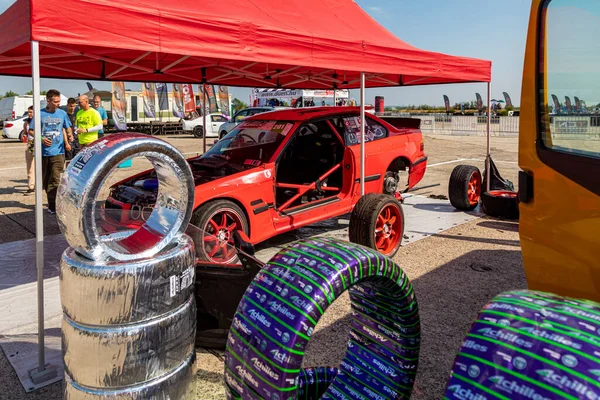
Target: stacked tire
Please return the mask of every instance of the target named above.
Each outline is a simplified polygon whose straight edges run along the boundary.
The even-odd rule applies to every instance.
[[[457,356],[445,394],[446,399],[482,399],[486,398],[513,399],[600,399],[600,304],[593,302],[560,297],[552,294],[529,291],[518,291],[500,294],[484,307],[469,331]]]
[[[420,325],[417,302],[412,286],[403,271],[388,258],[368,248],[345,242],[327,239],[315,239],[298,242],[275,255],[255,278],[246,292],[234,318],[228,340],[225,362],[226,393],[229,399],[269,399],[324,398],[393,399],[410,397],[417,369],[420,344]],[[307,345],[320,318],[329,306],[346,290],[349,291],[352,307],[352,324],[347,353],[338,368],[301,369],[302,361]]]
[[[57,215],[62,232],[71,246],[63,253],[60,270],[60,292],[63,309],[62,344],[65,373],[64,399],[192,399],[195,395],[195,358],[196,306],[194,292],[195,270],[195,244],[184,232],[191,216],[193,180],[185,158],[176,149],[162,141],[140,135],[122,134],[96,142],[76,156],[63,175],[57,200]],[[168,185],[161,188],[155,209],[145,225],[136,231],[106,239],[97,230],[94,209],[100,186],[110,172],[137,151],[144,152],[157,168],[158,179]],[[179,188],[172,184],[179,181]]]

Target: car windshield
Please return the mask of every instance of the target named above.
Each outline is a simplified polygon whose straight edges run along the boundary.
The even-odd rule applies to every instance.
[[[212,158],[224,158],[230,161],[249,166],[257,166],[269,161],[285,138],[291,131],[294,125],[292,122],[287,121],[265,120],[253,120],[243,122],[237,126],[222,139],[217,142],[201,159]]]

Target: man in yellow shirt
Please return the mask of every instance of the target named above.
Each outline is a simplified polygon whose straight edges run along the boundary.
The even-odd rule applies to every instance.
[[[100,115],[89,103],[89,99],[87,95],[81,95],[79,98],[79,103],[80,109],[77,114],[76,119],[76,125],[80,147],[83,148],[87,146],[98,139],[98,131],[104,126]]]

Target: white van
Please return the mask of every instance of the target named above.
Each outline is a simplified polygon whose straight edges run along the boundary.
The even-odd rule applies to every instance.
[[[17,96],[13,97],[9,97],[0,99],[0,121],[14,120],[19,118],[27,113],[28,107],[33,105],[33,96]]]

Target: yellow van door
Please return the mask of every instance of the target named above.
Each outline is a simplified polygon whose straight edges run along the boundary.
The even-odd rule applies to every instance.
[[[520,234],[524,264],[529,287],[534,290],[548,291],[563,295],[600,301],[600,39],[600,2],[596,0],[533,0],[525,57],[520,118],[519,163],[522,170],[519,179],[520,219]]]

